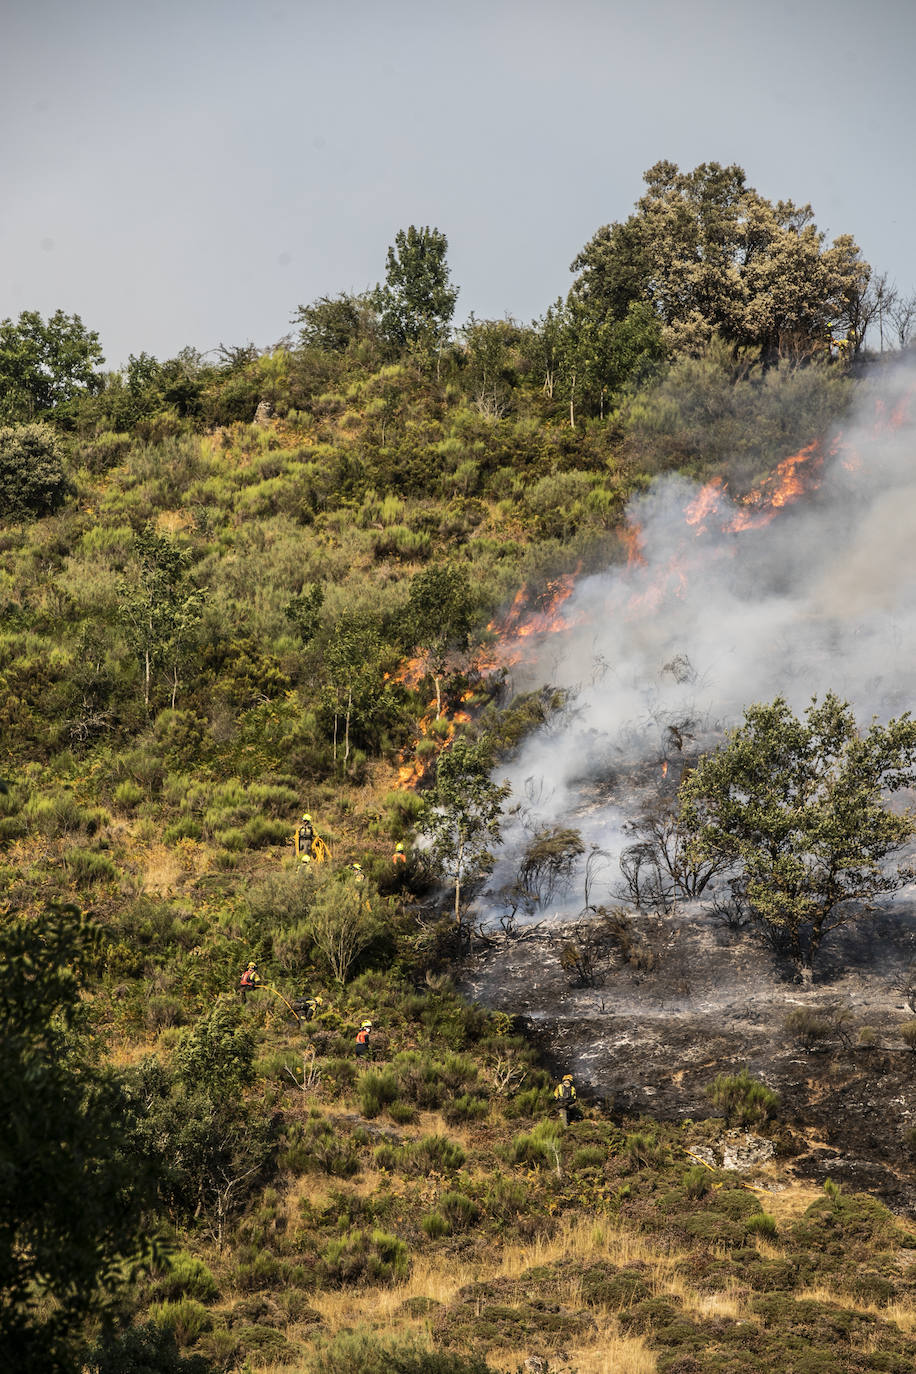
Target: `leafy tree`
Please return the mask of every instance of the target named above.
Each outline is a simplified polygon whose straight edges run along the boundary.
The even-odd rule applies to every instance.
[[[683,174],[674,163],[662,161],[645,173],[647,189],[629,220],[600,228],[571,265],[578,275],[571,294],[593,318],[622,320],[633,302],[649,303],[662,326],[664,342],[676,351],[698,352],[717,330],[731,345],[760,347],[768,361],[780,355],[806,356],[823,349],[831,325],[853,325],[852,314],[871,273],[851,236],[839,236],[830,247],[814,223],[811,207],[783,201],[773,204],[747,185],[745,171],[737,165],[703,164]]]
[[[903,879],[883,862],[914,833],[912,817],[889,811],[884,797],[916,781],[916,724],[907,715],[859,733],[850,706],[829,692],[820,704],[815,698],[801,721],[782,698],[748,708],[743,723],[717,752],[704,756],[680,787],[681,819],[702,858],[730,860],[742,875],[750,908],[784,946],[807,977],[825,934],[851,919],[871,897],[894,890]]]
[[[307,306],[299,306],[292,322],[300,326],[299,340],[302,347],[335,353],[342,353],[362,342],[373,342],[378,336],[379,325],[373,293],[353,294],[342,292],[334,297],[322,296]]]
[[[667,350],[663,341],[661,325],[650,304],[644,301],[631,301],[621,320],[602,313],[571,293],[566,307],[560,309],[561,330],[559,337],[559,392],[568,400],[570,425],[575,426],[577,405],[602,418],[611,398],[628,384],[643,384],[664,360]]]
[[[0,517],[19,520],[52,512],[65,501],[69,486],[64,470],[61,446],[55,431],[47,425],[35,423],[0,428]]]
[[[446,259],[448,240],[438,229],[426,227],[419,229],[412,225],[406,230],[398,230],[393,247],[388,248],[385,286],[379,289],[377,296],[383,332],[396,347],[428,352],[436,350],[446,338],[459,290],[450,285],[450,274]]]
[[[157,670],[168,669],[171,679],[171,707],[174,711],[183,658],[187,651],[192,633],[200,620],[204,594],[191,583],[188,570],[190,555],[171,538],[158,532],[149,524],[133,536],[137,562],[132,580],[121,580],[119,613],[127,629],[140,663],[144,686],[144,704],[149,707],[153,677]]]
[[[405,636],[410,646],[421,649],[428,657],[436,688],[437,717],[441,716],[441,681],[445,671],[448,652],[452,649],[466,648],[476,609],[476,600],[467,570],[440,564],[425,569],[413,578],[404,618]]]
[[[511,790],[508,784],[496,784],[491,777],[492,755],[485,738],[473,743],[465,738],[460,738],[439,756],[435,783],[427,795],[428,808],[418,825],[420,832],[430,837],[433,862],[454,887],[454,921],[461,923],[463,894],[468,885],[488,872],[492,866],[491,845],[500,843],[500,822],[503,803]]]
[[[319,952],[327,963],[334,978],[342,983],[346,982],[351,969],[362,951],[368,947],[377,932],[376,924],[371,915],[372,901],[378,899],[377,893],[367,892],[365,882],[334,880],[325,883],[319,888],[311,905],[306,925],[309,934]]]
[[[509,411],[520,375],[530,367],[528,354],[532,344],[536,342],[533,331],[524,329],[512,319],[498,320],[478,320],[472,313],[461,331],[465,363],[464,382],[481,414],[499,419]]]
[[[323,660],[327,678],[327,704],[333,719],[333,758],[338,759],[340,727],[343,723],[343,751],[342,764],[346,765],[350,757],[353,731],[358,731],[361,740],[367,742],[389,723],[397,709],[391,685],[386,679],[384,663],[391,658],[391,651],[385,646],[375,625],[363,614],[349,612],[339,617],[324,648]]]
[[[0,929],[0,1068],[7,1098],[0,1125],[0,1343],[4,1366],[21,1374],[63,1374],[80,1370],[78,1334],[87,1317],[105,1306],[118,1285],[121,1260],[139,1255],[138,1236],[143,1211],[152,1200],[152,1183],[133,1149],[135,1121],[118,1077],[94,1062],[80,997],[81,973],[94,957],[99,934],[72,908],[60,908],[37,920],[18,920]]]
[[[318,629],[320,611],[324,602],[324,590],[321,583],[312,583],[293,596],[284,609],[284,614],[296,629],[303,643],[307,644],[312,640]]]
[[[128,1082],[141,1119],[140,1135],[146,1156],[154,1165],[161,1200],[174,1218],[202,1218],[220,1249],[229,1222],[271,1170],[276,1152],[277,1122],[256,1102],[246,1102],[241,1091],[253,1078],[254,1041],[247,1032],[239,1028],[234,1010],[221,1001],[181,1037],[175,1053],[173,1073],[154,1057],[143,1062],[130,1074]]]
[[[86,329],[78,315],[69,316],[59,309],[45,322],[38,312],[24,311],[15,322],[10,318],[0,322],[0,417],[15,422],[29,421],[66,405],[81,393],[99,391],[103,384],[103,376],[95,369],[104,361],[97,332]]]

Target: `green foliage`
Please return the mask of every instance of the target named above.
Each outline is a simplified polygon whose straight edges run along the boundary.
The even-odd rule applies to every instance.
[[[212,1365],[201,1355],[182,1356],[179,1351],[174,1332],[169,1325],[148,1322],[138,1326],[130,1326],[122,1330],[107,1332],[89,1355],[85,1368],[86,1374],[212,1374]]]
[[[0,1338],[9,1367],[28,1374],[79,1369],[74,1338],[88,1315],[102,1307],[121,1281],[120,1260],[137,1255],[140,1218],[152,1197],[152,1183],[142,1157],[138,1158],[133,1112],[116,1076],[94,1064],[80,1001],[81,973],[97,955],[98,935],[71,907],[47,912],[40,921],[22,920],[0,927],[0,1069],[9,1097],[0,1128]]]
[[[790,354],[804,357],[823,349],[828,327],[837,322],[853,325],[857,304],[868,283],[870,269],[850,235],[839,236],[829,248],[813,221],[812,208],[781,201],[774,205],[748,186],[742,167],[705,163],[683,174],[675,164],[663,160],[645,172],[647,189],[629,220],[601,228],[572,264],[579,273],[571,297],[598,320],[621,320],[635,301],[650,305],[669,347],[696,352],[717,330],[731,345],[761,347],[769,358]]]
[[[182,1297],[192,1298],[204,1303],[211,1302],[219,1297],[219,1289],[211,1271],[203,1261],[185,1251],[180,1251],[168,1257],[168,1267],[162,1278],[156,1282],[156,1295],[165,1300],[175,1300]]]
[[[452,287],[446,258],[448,243],[446,236],[438,230],[427,227],[419,229],[412,225],[406,230],[398,230],[393,247],[388,248],[385,285],[377,296],[382,330],[391,343],[400,348],[406,347],[423,351],[431,351],[445,340],[459,290]]]
[[[761,1211],[752,1215],[746,1219],[745,1224],[746,1229],[749,1233],[762,1236],[770,1240],[775,1239],[778,1234],[778,1228],[775,1218],[770,1214]]]
[[[320,1274],[323,1282],[334,1287],[364,1282],[380,1284],[397,1282],[406,1278],[409,1270],[409,1255],[407,1245],[396,1237],[378,1230],[370,1232],[352,1231],[339,1240],[332,1240],[325,1249],[320,1259]]]
[[[380,1073],[370,1070],[359,1077],[357,1088],[361,1112],[365,1117],[372,1118],[378,1115],[383,1108],[395,1102],[398,1094],[398,1081],[391,1071]]]
[[[435,784],[428,794],[429,809],[417,828],[430,837],[434,862],[453,885],[455,922],[460,922],[462,909],[462,893],[468,884],[489,871],[492,865],[491,844],[499,842],[502,805],[510,789],[491,780],[492,757],[486,738],[473,743],[460,737],[450,749],[442,753],[438,761]]]
[[[36,311],[23,311],[16,322],[9,318],[0,322],[0,418],[15,422],[26,422],[66,407],[81,393],[97,391],[103,382],[95,368],[104,361],[96,331],[87,331],[78,315],[69,316],[58,310],[45,321]]]
[[[704,756],[680,788],[681,819],[702,854],[731,860],[745,881],[748,901],[756,914],[799,967],[810,967],[826,934],[849,919],[859,903],[898,886],[902,879],[886,870],[883,861],[912,834],[912,819],[889,810],[885,796],[916,781],[916,724],[906,715],[883,726],[876,723],[860,735],[850,707],[829,693],[820,704],[814,700],[801,721],[794,716],[783,698],[747,709],[744,723],[716,753]]]
[[[176,1300],[153,1304],[149,1310],[152,1321],[172,1332],[179,1346],[186,1347],[194,1344],[200,1336],[212,1326],[212,1316],[204,1306],[193,1298],[185,1297]]]
[[[184,1032],[176,1048],[174,1057],[178,1075],[187,1086],[201,1089],[215,1098],[236,1093],[253,1078],[254,1041],[250,1032],[239,1027],[237,1012],[220,1002],[191,1029]]]
[[[0,427],[0,509],[5,520],[23,520],[51,513],[63,504],[71,488],[64,471],[62,449],[55,431],[45,424],[25,424],[12,427]]]
[[[181,669],[202,612],[204,594],[190,583],[188,553],[167,536],[158,533],[149,523],[134,536],[136,562],[132,577],[121,580],[119,613],[138,659],[144,687],[144,704],[149,707],[155,674],[167,669],[171,680],[171,705],[174,710]]]
[[[311,903],[307,920],[307,931],[333,977],[341,983],[346,983],[360,955],[371,943],[377,932],[377,926],[372,914],[372,908],[380,899],[365,880],[361,883],[353,879],[340,880],[333,878],[319,886]]]
[[[391,1336],[386,1337],[358,1329],[342,1332],[331,1338],[322,1337],[317,1340],[303,1368],[303,1374],[384,1374],[491,1374],[491,1367],[482,1358],[451,1351],[434,1350],[416,1337]]]
[[[745,1125],[759,1124],[773,1116],[779,1105],[779,1096],[763,1083],[751,1077],[746,1067],[734,1075],[720,1074],[706,1090],[707,1094],[716,1110],[722,1114],[730,1124]]]

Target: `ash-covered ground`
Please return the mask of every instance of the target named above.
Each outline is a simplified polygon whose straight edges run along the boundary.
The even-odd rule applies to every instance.
[[[916,897],[910,888],[876,912],[830,934],[819,955],[813,985],[804,986],[756,932],[727,930],[695,906],[665,917],[634,916],[635,963],[608,949],[596,959],[596,986],[576,985],[576,973],[562,965],[575,927],[547,922],[474,955],[464,970],[462,990],[487,1007],[519,1015],[558,1073],[573,1072],[584,1100],[603,1103],[617,1116],[649,1115],[661,1119],[707,1118],[715,1114],[705,1091],[717,1075],[745,1067],[781,1095],[782,1143],[798,1176],[818,1183],[829,1177],[850,1189],[869,1191],[894,1209],[916,1212],[916,1165],[904,1136],[916,1125],[916,1055],[906,1047],[899,1028],[915,1016],[902,989],[916,957]],[[797,1007],[819,1013],[832,1029],[809,1046],[786,1030],[786,1019]]]

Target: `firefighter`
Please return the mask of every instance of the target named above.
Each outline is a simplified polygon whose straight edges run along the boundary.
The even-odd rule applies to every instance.
[[[406,863],[406,856],[404,852],[404,846],[401,842],[397,842],[392,858],[392,862],[394,866],[397,866]]]
[[[371,1020],[364,1020],[355,1038],[355,1052],[358,1058],[366,1058],[371,1056],[370,1036],[372,1028],[372,1024]]]
[[[559,1119],[564,1126],[568,1126],[570,1120],[575,1112],[577,1096],[572,1076],[566,1073],[554,1091],[554,1097],[558,1104]]]
[[[241,976],[239,986],[241,1001],[246,1002],[247,992],[255,990],[261,983],[261,979],[256,966],[255,962],[249,962],[246,967]]]
[[[293,1009],[306,1021],[311,1021],[317,1014],[318,1010],[323,1004],[323,999],[320,995],[306,998],[304,997],[296,998],[292,1003]]]
[[[351,873],[355,881],[359,884],[363,883],[365,876],[364,872],[360,863],[355,862],[350,865]]]
[[[298,858],[302,861],[307,862],[311,860],[315,834],[310,814],[306,813],[301,816],[301,821],[295,832],[295,851]]]

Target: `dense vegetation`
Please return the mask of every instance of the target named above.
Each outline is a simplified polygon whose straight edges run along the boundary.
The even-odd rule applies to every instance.
[[[483,867],[494,817],[486,767],[548,709],[541,698],[512,702],[501,675],[480,672],[480,651],[512,596],[535,609],[557,576],[619,559],[625,501],[659,472],[725,473],[736,495],[830,423],[850,400],[871,274],[848,239],[825,249],[804,211],[753,200],[738,169],[701,168],[688,179],[669,167],[649,174],[650,193],[632,221],[601,232],[577,259],[574,291],[534,325],[470,319],[456,335],[444,235],[414,227],[398,236],[377,292],[324,298],[296,312],[297,336],[272,349],[227,348],[212,362],[189,349],[164,363],[142,353],[121,373],[102,373],[99,339],[76,318],[28,314],[0,326],[0,836],[3,1063],[11,1110],[0,1128],[0,1323],[18,1370],[183,1371],[292,1369],[452,1374],[515,1368],[527,1354],[578,1370],[766,1370],[783,1367],[793,1339],[809,1370],[862,1370],[912,1369],[916,1320],[904,1271],[912,1234],[870,1201],[829,1194],[780,1217],[684,1152],[719,1125],[620,1123],[595,1103],[568,1132],[553,1120],[550,1078],[511,1020],[462,1003],[451,986],[466,848]],[[793,243],[813,273],[804,307],[781,300],[779,257],[754,290],[775,293],[761,331],[721,314],[721,293],[701,271],[683,321],[659,275],[661,221],[709,263],[729,252],[743,271]],[[458,735],[432,792],[455,824],[431,826],[421,795],[397,782],[400,767],[417,780]],[[713,1111],[764,1117],[760,1084],[720,1084]],[[292,828],[307,809],[330,853],[309,869],[292,855]],[[283,1001],[305,992],[324,996],[316,1021],[299,1027]],[[248,960],[270,987],[240,1004],[235,989]],[[371,1018],[374,1063],[355,1060],[352,1035]],[[419,824],[431,832],[438,873],[412,844]]]

